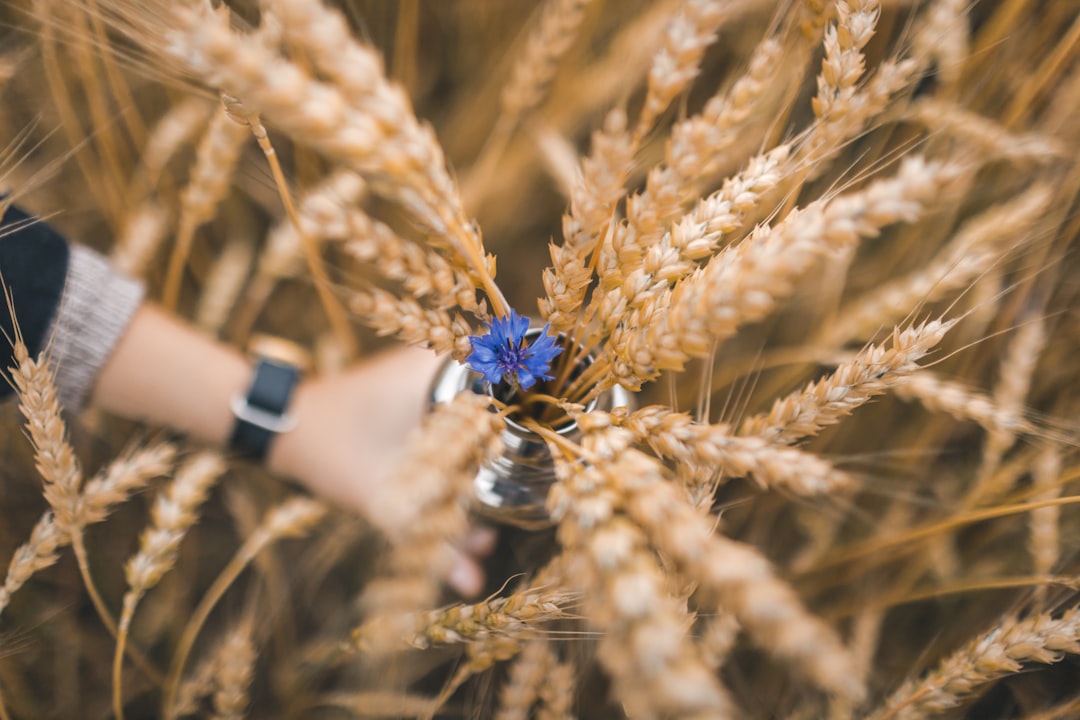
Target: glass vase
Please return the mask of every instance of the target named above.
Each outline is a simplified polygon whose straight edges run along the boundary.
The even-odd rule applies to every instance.
[[[552,525],[545,506],[548,490],[556,480],[555,465],[546,441],[511,418],[507,418],[502,437],[503,449],[499,456],[489,458],[479,469],[474,481],[474,512],[488,520],[529,530],[538,530]],[[497,397],[496,393],[478,372],[450,358],[436,374],[429,392],[430,409],[450,401],[462,391]],[[587,411],[599,409],[609,411],[617,407],[633,407],[633,395],[619,385],[603,392],[587,406]],[[576,422],[568,418],[552,430],[572,441],[579,439],[582,433]],[[530,343],[542,330],[533,327],[525,335]],[[591,364],[592,358],[586,358],[581,367]]]

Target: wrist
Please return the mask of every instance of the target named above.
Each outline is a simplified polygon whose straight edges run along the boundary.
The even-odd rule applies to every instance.
[[[228,445],[233,453],[258,461],[265,461],[271,447],[279,435],[291,431],[296,425],[295,416],[290,410],[293,393],[299,381],[301,371],[293,364],[267,357],[260,357],[255,363],[251,382],[245,394],[237,394],[232,399],[230,407],[235,419]]]

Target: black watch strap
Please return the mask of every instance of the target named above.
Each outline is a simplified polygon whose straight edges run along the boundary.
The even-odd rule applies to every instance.
[[[290,430],[295,424],[294,418],[286,413],[294,389],[300,377],[300,371],[293,365],[262,357],[256,365],[252,382],[246,397],[236,396],[233,401],[232,408],[236,421],[229,443],[230,449],[241,455],[261,461],[266,458],[271,442],[277,434]]]

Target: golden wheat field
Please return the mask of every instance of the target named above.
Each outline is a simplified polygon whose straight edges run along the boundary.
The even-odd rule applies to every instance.
[[[267,334],[298,344],[326,374],[401,342],[466,361],[487,328],[516,312],[550,328],[560,348],[548,381],[502,382],[434,405],[381,492],[401,512],[372,522],[265,470],[163,428],[89,408],[77,416],[59,411],[48,352],[33,358],[17,347],[8,377],[19,397],[0,406],[0,718],[634,718],[1080,718],[1080,300],[1080,1],[1062,0],[6,0],[0,6],[0,182],[13,199],[146,284],[147,297],[234,348]],[[540,448],[546,478],[528,527],[478,518],[477,480],[523,436]],[[462,601],[443,585],[446,543],[460,542],[470,522],[494,522],[500,531],[480,599]]]

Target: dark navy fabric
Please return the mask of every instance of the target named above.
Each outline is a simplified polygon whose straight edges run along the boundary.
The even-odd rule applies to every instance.
[[[10,294],[18,323],[32,357],[40,352],[48,341],[46,334],[56,313],[63,290],[69,261],[69,249],[66,239],[42,221],[13,206],[7,210],[0,222],[0,275]],[[0,359],[5,377],[7,368],[13,365],[12,348],[9,340],[15,338],[12,318],[6,303],[0,303],[0,326],[8,339],[0,336]],[[0,381],[0,398],[13,392],[9,383]]]

